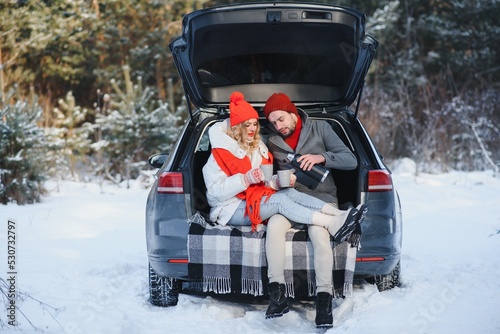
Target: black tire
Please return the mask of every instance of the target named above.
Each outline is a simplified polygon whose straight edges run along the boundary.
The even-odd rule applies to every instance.
[[[398,263],[392,272],[388,274],[384,275],[375,275],[374,277],[367,280],[369,283],[374,284],[376,285],[379,291],[384,291],[389,290],[395,287],[399,287],[401,285],[400,278],[400,262],[398,262]]]
[[[176,306],[178,302],[178,297],[180,292],[182,288],[182,282],[174,278],[170,277],[159,276],[149,264],[149,283],[150,299],[150,303],[156,306],[165,307]]]

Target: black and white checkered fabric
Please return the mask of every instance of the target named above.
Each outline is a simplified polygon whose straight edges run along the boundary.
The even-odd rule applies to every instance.
[[[204,292],[213,292],[219,294],[234,293],[261,296],[267,293],[267,264],[265,252],[265,225],[259,225],[256,231],[252,232],[250,226],[235,227],[216,225],[212,226],[205,223],[202,216],[190,218],[190,227],[188,237],[188,274],[191,279],[202,282]],[[297,295],[310,297],[315,295],[315,280],[313,258],[313,249],[306,230],[290,229],[286,235],[286,249],[285,272],[286,292],[287,296],[293,298]],[[346,242],[337,245],[332,242],[334,257],[334,269],[333,273],[334,293],[335,297],[351,296],[357,249]]]

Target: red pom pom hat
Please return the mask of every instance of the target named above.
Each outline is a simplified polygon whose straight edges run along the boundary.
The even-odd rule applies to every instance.
[[[236,125],[253,118],[258,119],[259,117],[257,112],[248,102],[244,100],[244,95],[240,92],[233,92],[230,97],[230,101],[229,105],[230,111],[230,125],[232,126]]]

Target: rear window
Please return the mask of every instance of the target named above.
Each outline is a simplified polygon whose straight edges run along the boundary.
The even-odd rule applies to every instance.
[[[285,54],[255,54],[251,55],[233,56],[215,59],[204,63],[198,68],[198,74],[203,86],[209,88],[231,85],[253,84],[266,83],[307,84],[335,86],[343,86],[346,76],[351,72],[349,65],[345,61],[321,56],[309,55]]]
[[[312,24],[283,24],[275,25],[265,24],[237,25],[233,30],[225,26],[220,31],[216,27],[198,32],[196,37],[200,39],[198,44],[197,54],[191,55],[200,81],[205,88],[212,88],[233,85],[258,84],[303,84],[333,86],[340,88],[348,82],[357,58],[357,52],[354,46],[355,41],[354,28],[341,24]]]

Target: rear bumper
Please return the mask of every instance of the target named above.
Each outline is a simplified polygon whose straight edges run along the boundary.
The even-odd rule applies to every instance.
[[[400,255],[392,255],[390,256],[385,256],[383,261],[357,261],[355,267],[355,277],[359,278],[372,277],[376,275],[386,275],[392,272],[400,260]],[[172,277],[188,281],[190,280],[188,274],[188,265],[184,263],[167,263],[168,259],[164,257],[159,257],[149,256],[149,262],[156,273],[161,276]]]

